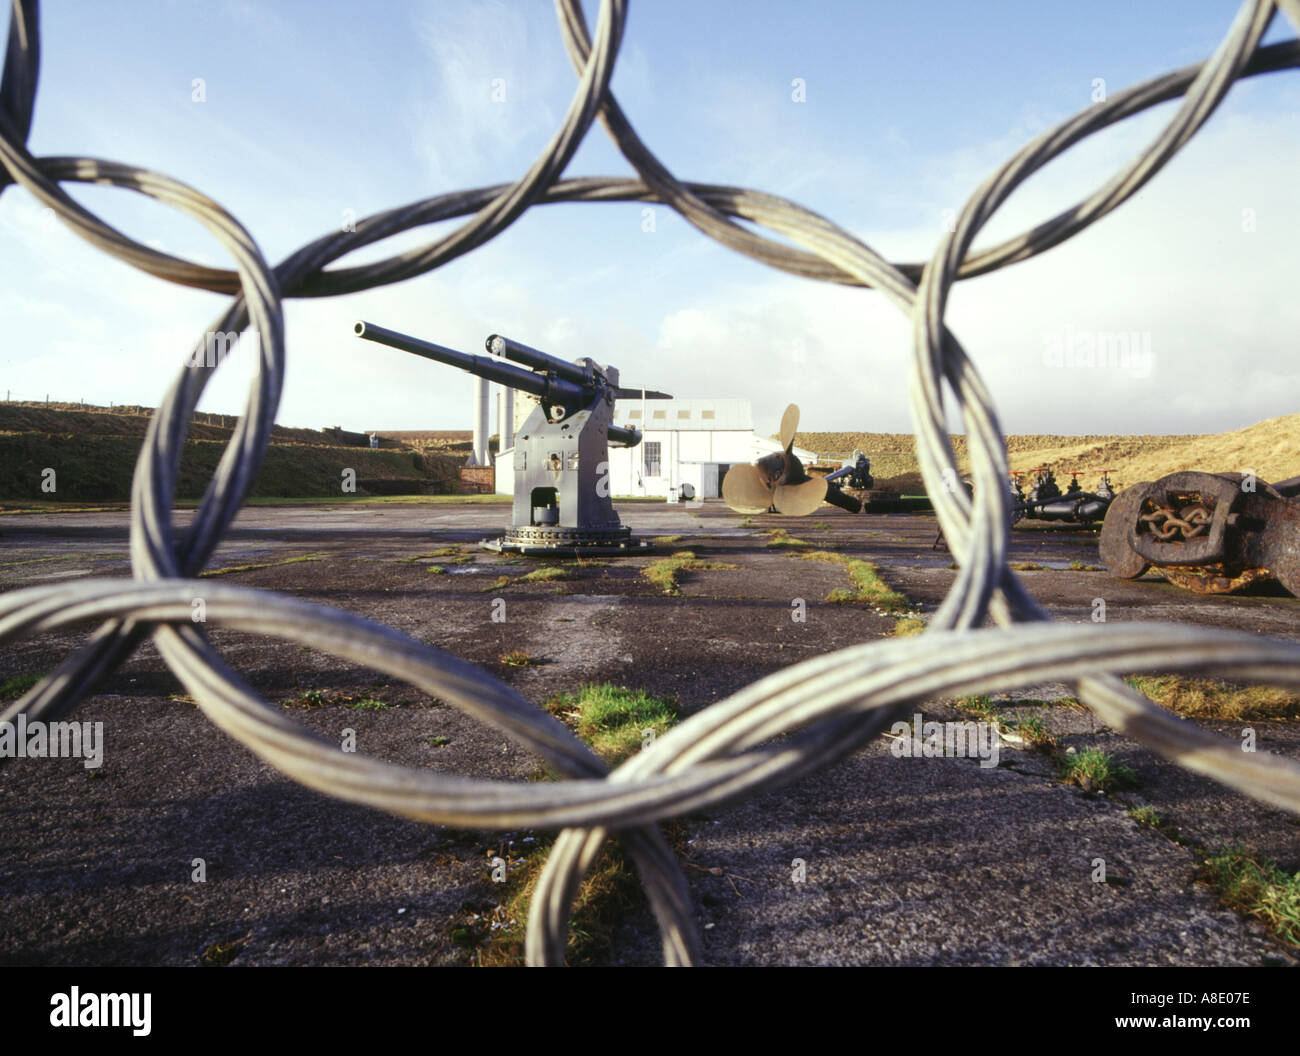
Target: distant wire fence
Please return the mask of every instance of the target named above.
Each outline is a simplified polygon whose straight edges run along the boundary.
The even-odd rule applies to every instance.
[[[682,182],[666,169],[637,135],[609,89],[628,9],[625,0],[603,0],[593,42],[577,0],[556,0],[560,27],[580,83],[561,127],[519,182],[442,195],[378,214],[316,240],[270,268],[250,234],[216,202],[170,177],[125,164],[84,157],[35,158],[26,150],[40,63],[36,0],[15,0],[0,96],[0,186],[17,182],[94,246],[166,281],[233,295],[209,331],[257,331],[262,361],[242,416],[193,521],[178,535],[171,518],[181,450],[190,418],[213,371],[194,350],[151,421],[135,471],[130,536],[133,580],[90,579],[0,594],[0,642],[91,621],[98,624],[84,644],[0,717],[50,720],[67,712],[149,637],[212,722],[293,779],[333,796],[413,818],[465,828],[561,828],[531,901],[525,950],[530,964],[562,963],[570,910],[582,877],[614,831],[634,858],[662,934],[666,964],[698,964],[702,948],[685,876],[657,823],[788,784],[842,759],[872,740],[900,713],[929,697],[1010,689],[1043,679],[1071,681],[1101,721],[1182,765],[1271,804],[1300,814],[1300,764],[1265,753],[1253,754],[1156,706],[1120,679],[1125,672],[1194,670],[1300,688],[1300,646],[1236,632],[1147,623],[1054,625],[1006,564],[1010,515],[1004,438],[984,382],[943,319],[952,283],[1028,259],[1076,235],[1132,196],[1196,133],[1237,79],[1300,66],[1300,42],[1259,47],[1275,11],[1272,0],[1247,0],[1213,57],[1111,96],[1036,138],[978,187],[927,264],[893,264],[828,220],[780,197],[742,188]],[[913,321],[915,346],[911,402],[922,474],[960,571],[922,637],[862,644],[786,668],[695,714],[613,772],[564,725],[476,666],[365,619],[282,595],[195,579],[239,510],[266,452],[286,367],[282,298],[333,296],[423,275],[497,236],[532,205],[575,201],[664,203],[720,243],[795,275],[879,290]],[[498,730],[546,760],[568,780],[540,784],[470,780],[354,755],[287,719],[230,669],[192,617],[194,599],[203,598],[208,623],[295,641],[405,680]],[[1014,238],[972,254],[973,239],[1017,186],[1076,142],[1123,119],[1181,95],[1181,105],[1148,147],[1091,196]],[[206,267],[145,247],[87,211],[61,189],[63,182],[110,184],[154,197],[201,221],[232,253],[235,271]],[[558,178],[597,117],[641,178]],[[464,225],[425,246],[361,266],[326,268],[347,253],[415,227],[467,215]],[[944,385],[965,421],[975,494],[943,487],[959,475],[945,427]],[[769,240],[736,220],[783,234],[804,249]],[[1300,0],[1277,0],[1292,25],[1300,28]],[[988,615],[999,627],[976,630]]]

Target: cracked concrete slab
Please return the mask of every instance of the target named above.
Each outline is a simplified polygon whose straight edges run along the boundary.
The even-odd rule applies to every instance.
[[[996,704],[1008,722],[1038,714],[1066,744],[1101,747],[1138,771],[1139,788],[1106,798],[1061,783],[1047,757],[1006,742],[995,770],[964,759],[896,759],[884,739],[797,785],[682,821],[676,828],[711,962],[756,964],[1290,964],[1295,955],[1196,881],[1196,853],[1130,818],[1129,807],[1149,803],[1197,844],[1244,843],[1300,869],[1300,826],[1291,818],[1162,761],[1066,703],[1067,685],[1011,686]],[[106,764],[93,778],[75,760],[15,760],[0,768],[0,948],[13,964],[195,964],[213,943],[235,943],[235,964],[469,963],[473,953],[452,938],[459,924],[496,904],[487,861],[534,834],[461,833],[348,806],[289,782],[206,722],[148,643],[74,716],[106,723]],[[893,633],[892,617],[824,598],[847,581],[843,567],[768,548],[760,529],[780,526],[817,547],[876,562],[887,582],[931,612],[951,584],[950,555],[933,549],[934,520],[923,516],[854,517],[829,509],[812,519],[739,518],[713,503],[697,509],[629,503],[619,513],[643,536],[683,536],[671,546],[740,568],[683,572],[679,596],[665,596],[640,573],[650,556],[566,565],[572,579],[524,583],[529,567],[476,549],[503,524],[505,506],[377,506],[244,509],[213,565],[267,564],[225,579],[356,611],[479,664],[535,700],[592,681],[614,681],[674,697],[686,716],[790,663]],[[332,657],[239,632],[215,631],[212,639],[231,663],[277,707],[308,692],[384,698],[392,707],[366,712],[335,702],[285,713],[328,737],[353,728],[363,752],[470,777],[531,780],[541,762],[441,703]],[[1105,596],[1111,619],[1182,619],[1300,639],[1300,602],[1287,598],[1193,599],[1157,580],[1126,582],[1059,566],[1095,560],[1095,539],[1064,533],[1015,534],[1011,557],[1054,567],[1023,578],[1059,619],[1086,622],[1093,597]],[[102,575],[127,573],[125,513],[0,516],[0,586],[10,590],[50,573],[45,557]],[[69,630],[14,644],[0,658],[0,677],[47,670],[83,639]],[[630,911],[612,946],[612,963],[658,963],[659,950],[648,911]],[[1300,758],[1300,723],[1261,724],[1261,744]],[[431,550],[457,545],[470,560],[430,575]],[[941,702],[928,702],[927,719],[969,718]],[[515,649],[541,662],[513,669],[499,659]],[[189,877],[195,857],[211,866],[206,884]],[[791,599],[807,601],[806,622],[792,620]],[[496,597],[505,598],[506,622],[491,619]]]

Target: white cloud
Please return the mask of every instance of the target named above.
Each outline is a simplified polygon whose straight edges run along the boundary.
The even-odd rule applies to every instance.
[[[947,319],[993,391],[1005,429],[1022,432],[1196,432],[1231,428],[1300,408],[1300,371],[1286,369],[1293,364],[1300,306],[1290,292],[1300,225],[1292,205],[1293,179],[1300,157],[1290,127],[1235,115],[1212,123],[1142,194],[1091,229],[1037,259],[955,286]],[[908,430],[907,401],[912,326],[876,292],[831,289],[792,279],[775,279],[700,298],[665,315],[655,350],[680,387],[687,378],[695,395],[748,395],[759,420],[774,420],[788,399],[801,404],[805,429]],[[1008,206],[1012,218],[997,225],[1001,236],[1052,216],[1117,168],[1150,135],[1151,123],[1093,149],[1092,158],[1060,178],[1034,178]],[[1136,332],[1150,340],[1154,360],[1148,378],[1133,369],[1054,369],[1044,364],[1045,340],[1066,328],[1091,334]],[[936,245],[935,231],[892,231],[874,244],[883,253],[902,246]],[[971,189],[988,170],[952,165],[949,180]],[[1254,209],[1258,228],[1243,231],[1242,209]],[[807,361],[791,351],[802,337]]]
[[[512,180],[521,175],[511,167],[519,146],[538,153],[558,127],[576,84],[553,25],[544,39],[528,8],[496,2],[484,4],[434,5],[416,20],[416,32],[430,59],[410,103],[408,123],[433,186],[444,190]]]

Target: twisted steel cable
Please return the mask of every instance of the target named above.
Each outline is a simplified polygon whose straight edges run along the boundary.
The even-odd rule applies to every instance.
[[[1116,677],[1135,671],[1198,670],[1300,687],[1300,646],[1233,632],[1148,624],[1055,626],[1008,566],[1007,453],[993,404],[976,368],[942,320],[952,283],[1036,256],[1092,225],[1136,192],[1195,134],[1238,78],[1300,66],[1298,42],[1258,46],[1276,10],[1271,0],[1248,0],[1210,61],[1164,75],[1096,104],[1031,142],[978,188],[927,264],[892,264],[832,222],[782,198],[746,189],[679,181],[641,141],[609,89],[626,20],[626,0],[603,0],[593,46],[578,0],[557,0],[558,23],[580,82],[565,119],[527,173],[516,183],[447,194],[384,212],[314,241],[271,269],[250,234],[216,202],[176,180],[135,167],[91,158],[33,158],[25,147],[33,117],[40,48],[37,0],[15,0],[0,95],[0,188],[18,182],[90,243],[160,279],[235,295],[213,329],[259,333],[262,359],[245,410],[188,530],[178,539],[170,526],[180,455],[192,415],[213,369],[193,354],[152,418],[133,481],[130,544],[134,580],[88,580],[0,594],[0,642],[91,620],[99,623],[85,643],[0,717],[52,718],[71,709],[148,636],[210,720],[288,776],[336,797],[426,821],[479,828],[561,828],[533,898],[526,946],[530,964],[562,963],[569,914],[580,880],[614,830],[634,858],[660,928],[666,964],[697,964],[701,945],[685,877],[657,822],[788,784],[858,750],[904,709],[935,695],[991,691],[1045,678],[1076,681],[1080,698],[1104,721],[1172,760],[1264,801],[1300,814],[1300,764],[1265,753],[1251,755],[1154,705]],[[921,471],[961,571],[922,637],[855,646],[781,670],[690,718],[613,773],[564,725],[474,665],[354,615],[260,591],[195,581],[245,499],[266,451],[285,373],[283,297],[336,296],[421,275],[495,237],[532,205],[569,201],[663,202],[722,244],[795,275],[878,289],[914,321],[912,408]],[[539,786],[448,777],[345,752],[292,722],[245,684],[191,620],[190,602],[203,598],[209,623],[293,640],[403,679],[451,703],[547,760],[569,780]],[[1016,237],[983,251],[972,251],[974,237],[1018,185],[1082,138],[1180,94],[1184,101],[1150,146],[1087,199]],[[95,182],[137,190],[197,218],[230,250],[235,271],[203,266],[143,246],[78,205],[59,184]],[[559,177],[597,116],[641,179]],[[326,267],[354,250],[421,225],[467,215],[467,223],[431,244],[363,266]],[[967,428],[975,495],[944,485],[958,477],[943,413],[945,384]],[[804,248],[767,239],[735,221],[766,227]],[[1300,29],[1300,0],[1278,0],[1277,6]],[[975,631],[988,616],[1000,627]]]

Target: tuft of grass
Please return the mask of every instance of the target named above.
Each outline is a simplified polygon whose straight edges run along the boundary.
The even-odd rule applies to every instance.
[[[321,560],[326,555],[324,551],[297,556],[275,561],[232,566],[202,571],[200,577],[215,577],[296,563],[313,562]]]
[[[1160,676],[1132,676],[1126,679],[1129,685],[1165,708],[1185,717],[1234,720],[1300,719],[1300,695],[1277,687],[1261,686],[1239,686],[1217,680],[1199,680],[1176,675]]]
[[[605,682],[581,687],[575,692],[557,694],[546,702],[547,709],[575,727],[579,735],[613,766],[638,751],[649,729],[662,734],[676,722],[678,713],[676,701]],[[609,951],[613,937],[630,912],[645,904],[644,895],[633,867],[618,844],[608,844],[583,881],[576,899],[566,956],[569,965],[592,964]],[[478,963],[487,966],[515,966],[523,963],[526,922],[533,893],[554,840],[550,836],[536,838],[508,870],[504,897],[494,916],[501,922],[477,953]],[[680,822],[664,826],[673,842],[681,843]],[[545,766],[538,775],[543,779],[554,777]]]
[[[519,578],[519,582],[549,582],[572,579],[574,574],[568,569],[555,565],[548,565],[537,568]]]
[[[666,546],[678,543],[682,541],[684,537],[681,535],[664,535],[651,538],[650,542],[657,546]]]
[[[432,559],[440,559],[443,564],[460,564],[473,563],[475,559],[474,554],[466,551],[471,549],[459,544],[454,544],[437,548],[429,552],[402,559],[406,563],[415,563]]]
[[[899,637],[905,637],[917,635],[923,633],[927,626],[924,620],[916,617],[904,616],[896,620],[892,635]]]
[[[498,656],[498,661],[505,666],[514,667],[521,667],[538,665],[541,661],[522,650],[514,650]]]
[[[1055,750],[1058,746],[1058,740],[1040,716],[1032,716],[1014,723],[1013,731],[1035,748],[1050,752]]]
[[[880,577],[878,568],[872,563],[857,559],[851,559],[845,562],[853,588],[848,591],[843,590],[831,591],[826,600],[838,603],[867,604],[888,613],[904,613],[909,607],[908,599],[903,595],[889,588]]]
[[[826,600],[833,603],[870,605],[887,613],[899,616],[905,615],[912,606],[906,596],[891,589],[880,577],[879,569],[872,563],[824,550],[812,550],[799,555],[800,559],[842,564],[847,569],[852,589],[835,589],[828,594]],[[917,633],[914,629],[902,633]]]
[[[428,738],[428,743],[434,747],[440,747],[445,746],[450,743],[450,739],[445,736],[433,736]]]
[[[1068,568],[1072,571],[1077,571],[1096,572],[1103,571],[1102,567],[1098,565],[1086,563],[1078,559],[1072,559],[1069,564]]]
[[[678,576],[682,571],[707,570],[733,570],[739,568],[736,564],[698,559],[693,551],[683,550],[652,562],[641,570],[641,574],[661,590],[664,595],[676,596],[681,594]]]
[[[1140,824],[1156,830],[1173,842],[1180,844],[1184,842],[1176,826],[1161,815],[1153,808],[1148,805],[1132,807],[1128,810],[1128,815]]]
[[[303,692],[296,697],[282,701],[282,706],[311,709],[334,705],[339,705],[357,710],[385,710],[397,706],[371,695],[357,695],[339,692],[328,692],[317,689],[310,689]]]
[[[1234,909],[1264,922],[1287,944],[1300,948],[1300,872],[1290,875],[1270,862],[1260,860],[1242,849],[1234,849],[1227,852],[1207,857],[1201,864],[1200,877],[1214,888],[1222,900]]]
[[[15,699],[23,695],[40,681],[44,677],[44,673],[11,676],[0,683],[0,699],[5,701]]]
[[[1086,749],[1075,754],[1061,754],[1056,757],[1062,779],[1069,783],[1077,784],[1085,791],[1107,792],[1118,789],[1135,787],[1138,783],[1136,773],[1128,766],[1114,762],[1112,755],[1096,749]]]
[[[297,697],[283,701],[281,706],[309,709],[327,706],[331,702],[323,690],[306,690]]]
[[[242,938],[211,944],[204,950],[200,958],[201,965],[219,967],[229,965],[244,948],[248,939],[248,935]]]
[[[357,710],[387,710],[393,707],[393,705],[378,698],[372,697],[364,697],[355,699],[349,699],[341,701],[345,706]]]
[[[652,729],[656,737],[667,731],[678,719],[677,701],[605,682],[581,687],[577,692],[556,694],[545,703],[547,710],[572,724],[579,736],[612,766],[616,766],[638,751]]]
[[[488,592],[503,588],[509,585],[511,581],[509,576],[503,575],[498,577],[490,584],[480,589],[480,592]]]
[[[780,528],[765,529],[760,534],[771,537],[766,544],[766,548],[773,549],[812,549],[815,544],[790,536],[787,530]]]
[[[997,706],[988,695],[978,695],[959,698],[953,704],[958,709],[975,715],[986,721],[997,722],[998,718]]]
[[[745,516],[739,524],[738,527],[747,529],[755,527],[755,523],[751,516]]]
[[[1017,562],[1009,562],[1008,567],[1015,571],[1027,572],[1034,571],[1046,571],[1050,570],[1045,566],[1032,562],[1021,561]]]
[[[440,565],[435,564],[430,566],[425,570],[430,574],[446,574],[446,568]]]
[[[816,530],[826,531],[831,529],[831,525],[823,521],[818,520],[813,523],[812,527]]]

